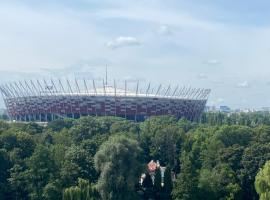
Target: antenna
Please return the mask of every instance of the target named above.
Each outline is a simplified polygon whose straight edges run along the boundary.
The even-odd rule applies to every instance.
[[[107,72],[107,63],[106,66],[106,78],[105,85],[107,86],[108,85]]]

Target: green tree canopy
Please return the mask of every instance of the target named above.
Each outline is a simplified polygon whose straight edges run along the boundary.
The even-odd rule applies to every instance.
[[[100,176],[97,184],[97,188],[101,195],[102,199],[107,200],[113,200],[136,199],[136,194],[134,190],[136,184],[139,180],[141,165],[140,161],[141,151],[138,144],[135,140],[130,139],[120,135],[112,137],[100,147],[100,149],[95,156],[95,163],[96,169],[100,172]]]
[[[270,161],[267,161],[263,167],[258,173],[256,176],[255,183],[255,187],[258,194],[259,194],[260,200],[270,200]]]
[[[78,180],[78,184],[77,186],[73,186],[65,189],[63,195],[63,200],[96,200],[100,199],[100,198],[96,190],[93,185],[90,184],[88,180],[86,180],[79,178]]]

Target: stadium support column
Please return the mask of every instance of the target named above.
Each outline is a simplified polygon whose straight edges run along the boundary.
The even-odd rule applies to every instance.
[[[135,96],[136,98],[135,103],[136,101],[136,105],[135,118],[136,123],[137,121],[138,107],[138,103],[137,100],[138,102],[137,98],[139,87],[139,81],[137,82],[136,91],[136,95]]]
[[[86,108],[87,110],[87,116],[89,116],[89,110],[88,105],[89,99],[88,95],[89,97],[89,93],[86,81],[87,80],[83,79],[84,80],[84,84],[85,90],[87,94]]]
[[[93,85],[95,96],[96,97],[97,96],[97,92],[95,84],[95,82],[93,79]],[[95,114],[97,117],[97,108],[96,110],[97,101],[95,97],[95,102],[94,106],[95,110]]]
[[[159,93],[162,87],[162,84],[160,84],[155,95],[156,98],[158,98]],[[157,116],[157,106],[156,106],[155,115]],[[157,100],[156,100],[157,101]],[[157,104],[156,104],[157,105]]]
[[[116,83],[114,79],[114,89],[115,103],[115,118],[117,114],[117,94],[116,91],[117,93],[116,88]]]
[[[67,84],[70,96],[71,96],[70,103],[71,101],[71,114],[73,119],[75,119],[74,114],[72,107],[74,104],[73,100],[74,102],[74,98],[73,91],[72,89],[68,79],[66,79]],[[73,105],[72,104],[73,102]]]
[[[125,79],[125,119],[127,119],[127,104],[126,106],[127,102],[127,83]]]
[[[79,94],[81,93],[80,90],[79,85],[76,78],[75,79],[75,84],[77,89],[76,94],[77,98],[77,102],[80,108],[80,100],[79,102],[80,97]],[[81,116],[81,110],[79,107],[79,119]]]
[[[60,79],[58,79],[58,81],[60,88],[59,86],[60,90],[58,91],[62,92],[63,100],[63,102],[62,107],[63,105],[62,109],[64,109],[64,114],[67,118],[68,114],[68,113],[66,109],[67,106],[65,102],[67,101],[65,96],[65,92],[66,93],[62,83]]]
[[[3,99],[5,104],[6,108],[9,108],[7,99],[6,98],[4,94],[5,92],[4,91],[5,89],[4,90],[1,86],[0,88],[2,96]],[[16,94],[12,92],[12,88],[11,91],[7,85],[6,86],[5,88],[8,89],[12,94],[12,98],[17,99]],[[9,120],[10,119],[11,119],[10,113],[8,112],[7,112]]]
[[[54,117],[53,114],[53,110],[52,105],[53,107],[54,101],[52,100],[53,98],[53,94],[51,90],[51,89],[47,83],[45,79],[43,79],[43,82],[45,86],[45,89],[49,90],[50,95],[48,94],[46,94],[46,96],[48,100],[48,103],[51,99],[52,101],[52,102],[50,106],[49,105],[50,113],[50,120],[53,121],[54,120],[53,117]]]
[[[146,91],[146,117],[148,117],[148,98],[147,98],[149,90],[150,90],[151,84],[150,82]]]
[[[107,106],[107,99],[106,90],[106,86],[104,82],[104,81],[103,79],[103,83],[104,95],[104,116],[107,116],[106,110]]]
[[[42,93],[43,89],[38,81],[39,80],[36,80],[37,84],[37,87],[36,88],[39,95],[39,98],[41,98],[41,97],[43,93],[43,91]],[[42,113],[40,112],[42,111],[38,105],[38,107],[40,115],[40,121],[44,120],[42,119],[42,115],[43,113],[44,115],[44,119],[45,117],[45,116],[44,112]]]
[[[30,80],[30,83],[32,87],[32,90],[35,91],[37,97],[41,96],[40,95],[38,90],[34,84],[32,80]],[[35,120],[38,121],[39,119],[38,120],[39,116],[39,107],[36,103],[35,108],[36,106],[36,112],[38,113],[35,113]]]

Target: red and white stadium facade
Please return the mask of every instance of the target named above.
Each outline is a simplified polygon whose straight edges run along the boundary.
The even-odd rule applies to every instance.
[[[139,83],[136,83],[133,90],[127,89],[127,82],[125,82],[121,89],[116,86],[115,80],[113,86],[103,83],[100,87],[96,87],[96,81],[82,80],[76,80],[72,83],[68,80],[63,81],[59,80],[28,81],[11,83],[0,86],[1,91],[6,105],[9,116],[12,120],[23,121],[51,121],[58,118],[70,117],[71,118],[78,118],[82,116],[115,116],[137,121],[141,121],[151,116],[166,115],[173,115],[179,118],[185,117],[190,120],[198,118],[204,109],[206,103],[210,92],[210,89],[198,89],[187,87],[174,87],[169,86],[165,87],[161,85],[155,88],[151,88],[149,83],[144,91],[139,89]]]

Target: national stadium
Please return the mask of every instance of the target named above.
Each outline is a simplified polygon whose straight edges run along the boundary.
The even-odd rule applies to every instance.
[[[82,116],[111,116],[122,117],[131,120],[142,121],[151,116],[169,115],[173,115],[179,118],[183,117],[190,120],[197,119],[203,111],[211,89],[202,89],[187,87],[172,86],[168,85],[166,87],[162,85],[153,86],[149,83],[144,86],[137,82],[132,84],[127,81],[121,81],[122,85],[118,84],[114,80],[112,85],[108,85],[106,77],[106,82],[98,81],[102,83],[97,84],[98,80],[77,80],[71,81],[67,79],[63,80],[58,79],[56,80],[49,79],[39,80],[20,81],[1,85],[0,88],[10,119],[16,121],[27,121],[46,122],[61,118],[79,118]]]

